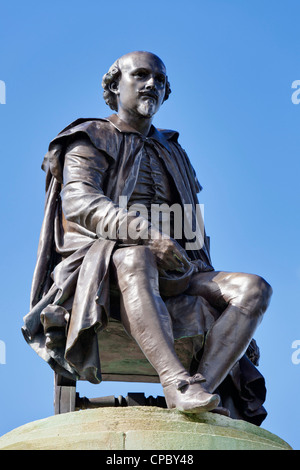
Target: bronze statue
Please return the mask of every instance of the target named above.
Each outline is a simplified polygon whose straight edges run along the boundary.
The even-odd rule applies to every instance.
[[[178,132],[156,129],[152,124],[154,116],[171,92],[165,65],[156,55],[146,52],[132,52],[118,59],[103,78],[104,96],[107,103],[116,113],[105,119],[79,119],[67,127],[51,142],[43,164],[46,175],[46,205],[31,296],[31,310],[24,319],[23,334],[28,342],[54,369],[63,375],[96,383],[101,381],[101,345],[98,351],[98,336],[107,325],[110,317],[118,318],[158,373],[168,407],[189,413],[221,409],[224,404],[221,390],[229,376],[235,385],[235,393],[240,396],[235,407],[242,418],[259,424],[265,416],[263,405],[265,391],[263,378],[249,359],[255,331],[268,305],[272,290],[269,284],[258,275],[215,271],[211,263],[207,237],[204,230],[196,231],[198,202],[197,195],[201,188],[187,155],[178,142]],[[192,373],[184,368],[174,350],[174,339],[183,336],[206,339],[198,342],[197,367]],[[152,207],[180,207],[176,219],[172,211],[167,211],[170,233],[162,231],[162,220],[154,224],[151,218]],[[192,215],[190,230],[178,236],[178,214],[186,221],[189,208]],[[232,372],[239,363],[239,374]],[[198,239],[191,242],[192,235]]]

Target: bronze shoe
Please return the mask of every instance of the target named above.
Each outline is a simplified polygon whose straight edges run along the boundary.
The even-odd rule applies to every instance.
[[[216,409],[220,401],[220,397],[216,394],[208,393],[200,383],[206,381],[201,374],[195,374],[195,375],[186,379],[178,380],[164,387],[164,392],[167,405],[170,410],[175,408],[182,412],[189,413],[199,413]]]

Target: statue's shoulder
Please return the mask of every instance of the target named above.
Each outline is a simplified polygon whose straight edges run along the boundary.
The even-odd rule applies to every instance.
[[[85,131],[89,129],[98,128],[96,129],[106,128],[110,128],[108,119],[104,118],[79,118],[72,122],[61,131],[59,132],[58,136],[69,135],[76,132]]]
[[[68,144],[68,142],[73,141],[77,138],[82,138],[83,135],[88,138],[93,145],[98,149],[107,153],[114,158],[116,152],[119,146],[120,135],[112,125],[107,118],[79,118],[63,129],[49,144],[49,150],[54,147]]]
[[[120,146],[120,137],[108,120],[104,118],[81,118],[74,121],[66,127],[50,142],[48,150],[43,160],[42,168],[47,174],[49,169],[52,175],[54,175],[58,181],[62,181],[62,171],[65,154],[69,144],[74,142],[76,139],[80,140],[84,137],[86,141],[87,145],[92,145],[104,153],[114,161],[117,157]]]
[[[173,151],[177,161],[179,167],[184,168],[190,179],[191,186],[194,188],[195,193],[199,193],[203,189],[197,178],[195,170],[186,151],[181,145],[178,140],[180,135],[178,131],[166,129],[158,129],[159,131],[164,137],[168,142]]]
[[[58,134],[51,142],[51,143],[67,137],[72,136],[78,133],[84,133],[94,138],[98,137],[98,138],[107,136],[115,133],[113,127],[110,123],[108,119],[104,118],[79,118],[71,123],[61,131]]]
[[[179,132],[175,130],[168,129],[164,129],[158,128],[157,130],[162,134],[167,141],[171,142],[178,143],[179,136]]]

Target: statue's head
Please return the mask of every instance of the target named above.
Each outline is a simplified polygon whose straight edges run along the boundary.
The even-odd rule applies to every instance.
[[[104,89],[103,96],[107,104],[112,110],[117,111],[120,106],[138,106],[137,101],[139,99],[140,109],[144,108],[145,113],[155,114],[163,102],[167,100],[171,92],[170,86],[166,72],[166,67],[159,57],[154,54],[143,51],[135,51],[127,54],[117,59],[104,76],[102,81],[102,85]]]

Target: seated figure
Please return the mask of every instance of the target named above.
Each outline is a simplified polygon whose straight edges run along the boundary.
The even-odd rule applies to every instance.
[[[46,174],[46,194],[45,215],[40,237],[37,263],[33,280],[30,312],[25,316],[22,330],[26,340],[55,371],[67,377],[101,383],[101,333],[107,326],[110,318],[118,319],[138,345],[159,376],[168,408],[190,413],[217,411],[231,401],[235,402],[236,416],[260,424],[266,414],[263,405],[265,393],[264,380],[249,357],[254,345],[252,338],[267,308],[272,292],[270,285],[258,275],[214,270],[211,262],[207,237],[203,226],[197,195],[201,188],[187,155],[178,142],[178,132],[169,130],[159,130],[152,125],[154,116],[171,92],[165,65],[156,55],[146,52],[132,52],[118,59],[103,78],[104,98],[115,113],[104,119],[79,119],[67,127],[51,142],[43,163]],[[196,359],[187,371],[175,351],[174,340],[184,337],[193,337]]]

